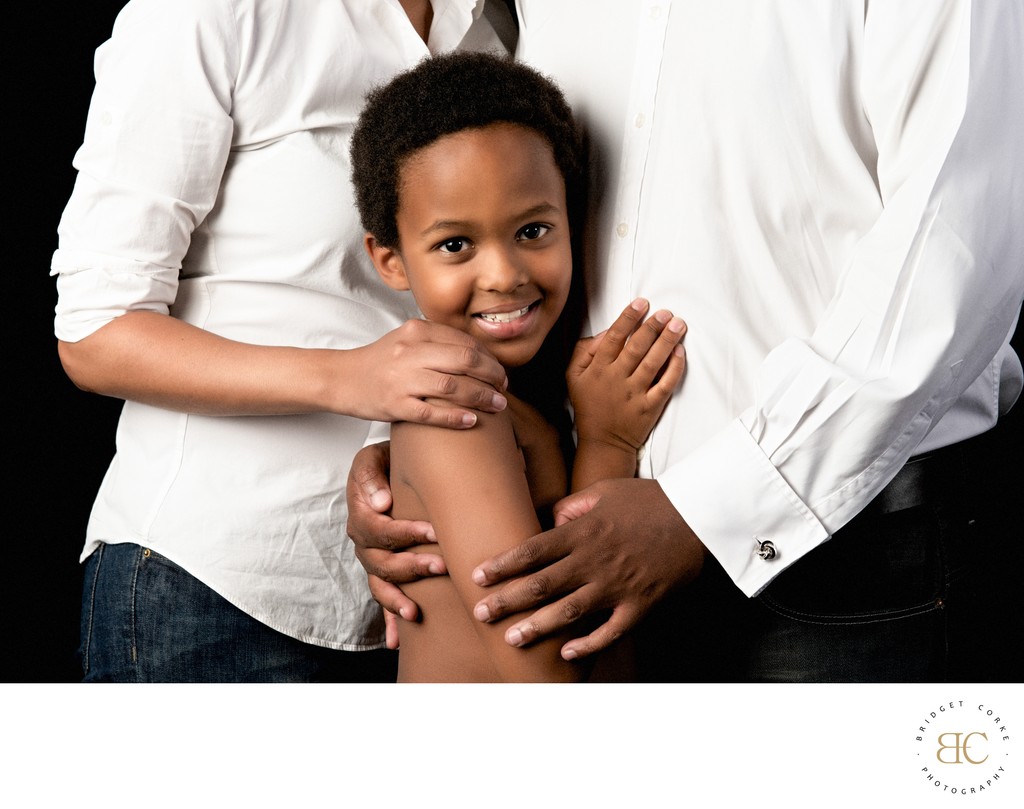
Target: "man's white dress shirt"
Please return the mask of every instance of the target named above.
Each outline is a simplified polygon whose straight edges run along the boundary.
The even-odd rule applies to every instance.
[[[589,130],[594,151],[587,263],[591,329],[602,330],[634,296],[642,295],[686,319],[687,375],[645,448],[640,474],[657,479],[677,509],[744,592],[751,595],[850,520],[894,476],[908,457],[983,433],[1012,405],[1022,388],[1022,365],[1008,344],[1024,295],[1024,7],[1018,0],[848,0],[828,3],[817,0],[519,0],[521,30],[518,56],[558,80]],[[779,555],[768,562],[754,553],[760,540],[771,540]]]

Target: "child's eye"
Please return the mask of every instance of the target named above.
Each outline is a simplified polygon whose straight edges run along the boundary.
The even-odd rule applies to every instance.
[[[527,241],[539,239],[549,231],[550,227],[546,225],[538,223],[532,223],[521,228],[517,234],[517,239]]]
[[[448,239],[438,245],[437,249],[442,252],[451,253],[458,253],[467,248],[467,240],[460,237]]]

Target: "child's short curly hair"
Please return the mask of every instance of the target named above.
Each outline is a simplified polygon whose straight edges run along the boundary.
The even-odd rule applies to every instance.
[[[426,58],[416,67],[369,92],[351,141],[352,180],[362,224],[383,246],[398,247],[397,217],[400,171],[409,155],[446,135],[499,122],[517,124],[536,131],[548,141],[565,182],[570,221],[575,221],[583,199],[583,140],[571,110],[557,86],[539,72],[509,58],[480,53],[460,52]]]

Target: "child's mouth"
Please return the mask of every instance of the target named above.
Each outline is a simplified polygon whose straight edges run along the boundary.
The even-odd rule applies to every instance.
[[[531,304],[523,308],[508,312],[492,313],[482,313],[475,316],[487,322],[496,323],[509,323],[527,314],[528,312],[535,304]]]
[[[510,311],[478,313],[473,316],[478,324],[478,328],[492,339],[503,340],[510,340],[515,339],[529,332],[536,321],[536,316],[541,304],[539,299],[529,304]]]

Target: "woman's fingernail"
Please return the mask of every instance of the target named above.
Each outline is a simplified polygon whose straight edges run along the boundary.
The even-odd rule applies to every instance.
[[[386,511],[390,504],[390,499],[384,490],[378,489],[370,495],[369,500],[371,507],[378,512]]]
[[[507,642],[512,645],[518,647],[523,644],[523,633],[517,628],[514,627],[509,629],[506,636]]]
[[[477,418],[474,414],[466,413],[462,415],[462,421],[463,425],[467,427],[471,427],[476,424]]]
[[[632,301],[630,305],[634,309],[638,311],[644,311],[648,306],[648,301],[641,297],[639,297]]]
[[[477,604],[473,612],[474,616],[477,620],[487,622],[490,618],[490,612],[486,605],[482,604]]]
[[[667,328],[672,332],[677,333],[682,332],[684,325],[684,323],[681,318],[676,317],[672,319]]]

